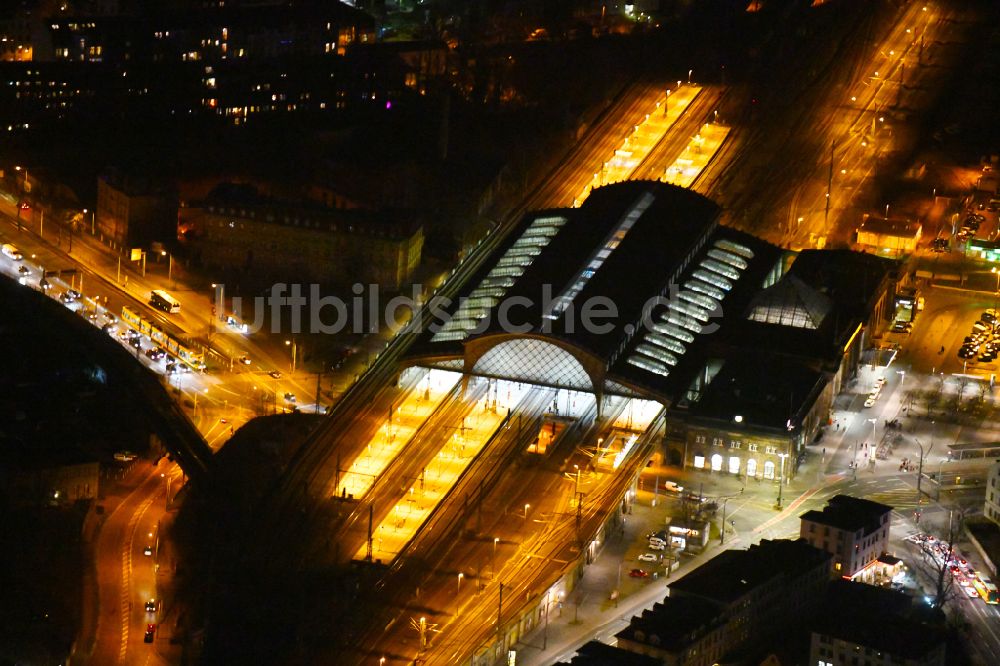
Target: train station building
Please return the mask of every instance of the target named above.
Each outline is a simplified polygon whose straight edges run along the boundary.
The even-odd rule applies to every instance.
[[[894,261],[845,250],[818,250],[793,253],[719,223],[720,207],[690,190],[657,182],[629,181],[596,189],[580,208],[544,210],[528,214],[459,290],[457,299],[430,301],[434,320],[410,350],[409,365],[461,372],[466,375],[556,388],[554,407],[576,403],[574,396],[591,395],[596,418],[628,400],[658,405],[666,424],[662,452],[665,462],[720,473],[775,480],[793,476],[802,450],[828,422],[833,397],[857,369],[863,348],[891,321],[896,284]]]

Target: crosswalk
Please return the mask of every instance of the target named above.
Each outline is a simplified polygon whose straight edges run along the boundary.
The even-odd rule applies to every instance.
[[[877,502],[890,506],[900,512],[908,510],[911,511],[917,507],[917,495],[914,487],[900,481],[896,486],[888,489],[871,492],[865,494],[865,498]],[[926,498],[922,504],[926,505]]]

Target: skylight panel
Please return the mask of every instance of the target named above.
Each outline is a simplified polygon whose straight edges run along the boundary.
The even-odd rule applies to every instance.
[[[663,364],[643,356],[630,356],[627,362],[633,365],[658,375],[665,377],[669,375],[669,368]]]
[[[715,247],[737,254],[747,259],[752,259],[754,255],[753,251],[743,245],[727,239],[719,239],[714,244]]]
[[[654,331],[647,334],[646,340],[661,347],[682,355],[686,352],[686,348],[682,343],[675,339],[666,335]]]
[[[677,297],[680,299],[699,306],[709,311],[714,311],[720,304],[718,299],[715,299],[705,295],[691,292],[680,292]]]
[[[672,311],[666,317],[667,322],[683,328],[697,334],[702,332],[702,325],[692,318]]]
[[[704,259],[699,263],[702,267],[733,280],[738,280],[740,276],[740,272],[732,267],[712,259]]]
[[[709,284],[698,279],[693,279],[685,283],[684,287],[693,291],[702,293],[720,302],[725,298],[725,292]]]
[[[732,282],[717,274],[707,270],[700,269],[693,272],[693,277],[720,288],[726,291],[731,290],[733,286]]]
[[[702,322],[707,322],[710,317],[711,313],[699,307],[689,304],[675,302],[671,302],[668,306],[669,309],[676,312],[679,312],[697,319]]]
[[[663,323],[658,322],[653,324],[653,330],[661,334],[675,338],[683,342],[690,343],[694,343],[695,336],[689,331],[674,325],[666,323],[667,317],[662,317]]]
[[[747,261],[741,257],[737,255],[721,249],[710,249],[707,253],[709,257],[723,262],[739,270],[745,270],[748,266]]]
[[[670,366],[674,366],[678,363],[678,359],[675,355],[670,353],[663,349],[647,343],[643,343],[637,346],[636,351],[643,355],[653,358]]]

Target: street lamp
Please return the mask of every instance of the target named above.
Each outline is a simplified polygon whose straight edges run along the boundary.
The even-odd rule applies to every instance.
[[[524,520],[526,521],[527,516],[530,506],[531,505],[526,503],[524,506]]]
[[[777,502],[777,508],[780,510],[782,506],[782,487],[784,483],[784,470],[785,460],[790,454],[783,452],[778,454],[781,461],[779,477],[779,490]]]
[[[460,594],[461,587],[461,583],[464,577],[464,573],[460,572],[457,575],[457,594]]]
[[[919,508],[922,499],[921,492],[921,488],[922,470],[925,454],[923,446],[915,437],[914,441],[919,448],[920,454],[918,465],[917,492],[917,503]],[[925,453],[930,454],[934,444],[933,440]]]
[[[575,471],[575,487],[574,498],[578,497],[579,493],[580,475],[580,470],[578,465],[574,464]]]
[[[491,578],[495,580],[495,563],[496,551],[497,545],[499,541],[499,537],[494,537],[493,542],[493,547],[491,563]]]
[[[1000,299],[1000,270],[997,269],[999,268],[995,266],[991,269],[991,273],[996,274],[997,281],[995,290],[994,295],[994,309],[998,309],[997,308],[998,299]]]
[[[297,343],[293,339],[285,340],[285,345],[291,347],[291,373],[294,374],[296,369],[297,353]]]
[[[91,217],[91,233],[93,237],[96,233],[96,211],[90,211]],[[88,212],[88,208],[83,208],[82,212],[85,216]]]
[[[17,229],[18,233],[21,231],[21,206],[23,202],[24,195],[28,188],[28,173],[27,168],[24,168],[24,180],[21,189],[21,195],[18,199],[17,203],[16,218]],[[23,170],[21,166],[15,166],[15,170],[19,172]]]
[[[172,280],[172,253],[169,253],[165,250],[161,250],[161,257],[164,256],[168,257],[168,281]]]

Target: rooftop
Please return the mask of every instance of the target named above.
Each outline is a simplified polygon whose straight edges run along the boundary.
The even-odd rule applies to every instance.
[[[262,222],[324,232],[352,233],[403,238],[408,238],[423,226],[417,215],[402,211],[350,209],[331,208],[316,202],[306,200],[288,201],[263,196],[254,185],[228,182],[217,186],[201,201],[190,203],[190,209],[200,208],[216,215],[229,215],[246,219],[258,219]]]
[[[894,655],[919,660],[944,644],[944,632],[942,627],[921,616],[911,598],[904,593],[880,587],[838,579],[831,582],[824,600],[824,611],[813,625],[813,633],[829,636]]]
[[[667,651],[679,650],[689,646],[692,641],[709,630],[720,618],[720,610],[717,604],[695,597],[675,597],[671,596],[655,604],[652,609],[645,609],[640,616],[633,616],[628,626],[616,634],[616,638],[632,640],[636,642],[653,644]]]
[[[662,663],[657,659],[608,645],[595,640],[592,640],[581,647],[569,662],[559,662],[556,666],[658,666]]]
[[[838,495],[828,500],[827,506],[821,511],[810,510],[800,516],[800,520],[815,523],[853,532],[863,529],[866,534],[873,532],[882,525],[882,517],[892,512],[893,507],[869,500],[857,498],[846,495]]]
[[[731,420],[737,415],[742,417],[741,423],[773,429],[784,429],[798,425],[802,410],[808,410],[825,383],[823,373],[811,368],[795,359],[768,353],[731,355],[725,361],[720,371],[702,391],[699,399],[691,404],[689,413],[696,417]]]
[[[671,598],[680,595],[693,596],[725,606],[743,597],[762,585],[780,577],[792,580],[828,562],[831,556],[801,540],[764,540],[746,550],[727,550],[670,585]]]
[[[866,231],[881,235],[909,237],[919,234],[922,227],[920,223],[909,220],[899,219],[889,219],[881,217],[868,216],[863,222],[859,230]]]

